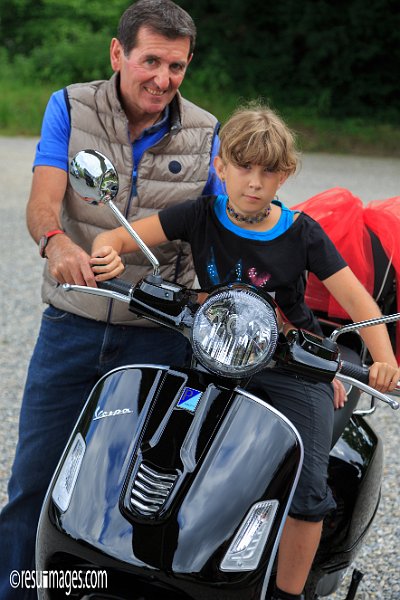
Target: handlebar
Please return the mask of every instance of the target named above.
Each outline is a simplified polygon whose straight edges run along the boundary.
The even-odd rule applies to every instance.
[[[400,406],[398,402],[387,395],[377,391],[368,385],[369,379],[369,369],[367,366],[355,364],[347,361],[342,360],[340,363],[340,369],[337,375],[338,379],[356,386],[361,390],[370,394],[374,397],[390,405],[392,409],[397,410]]]
[[[343,376],[354,379],[364,384],[369,384],[369,367],[362,365],[355,364],[344,360],[341,360],[340,366],[339,373]],[[389,395],[400,396],[400,380],[396,387],[393,391],[389,392]],[[375,394],[376,394],[376,390],[373,390]]]
[[[67,292],[73,291],[100,296],[121,301],[126,303],[131,304],[133,300],[135,285],[127,281],[118,278],[114,278],[103,282],[98,282],[97,288],[67,284],[63,284],[63,289]],[[347,382],[370,394],[388,404],[394,409],[398,409],[400,406],[398,402],[382,393],[375,390],[368,385],[369,379],[369,371],[368,367],[341,360],[339,370],[336,374],[337,378]],[[175,312],[172,321],[174,326],[181,326],[185,321],[180,313],[178,322],[176,318]],[[152,316],[146,312],[145,316],[151,320],[154,320],[154,314],[160,315],[159,311],[153,311]],[[165,293],[175,292],[170,286],[165,286],[161,290]],[[400,381],[398,387],[393,394],[399,396],[400,385]],[[157,322],[171,326],[170,322],[166,323],[158,318]],[[158,289],[159,286],[154,286]]]
[[[344,375],[358,380],[363,383],[368,384],[369,380],[369,368],[363,365],[359,365],[343,360],[342,360],[340,364],[340,373]]]
[[[97,287],[100,289],[107,290],[113,292],[130,296],[132,290],[134,286],[131,282],[126,281],[119,278],[114,278],[109,280],[101,282],[97,282]]]

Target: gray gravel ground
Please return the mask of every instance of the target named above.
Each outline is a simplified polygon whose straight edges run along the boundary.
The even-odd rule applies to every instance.
[[[2,191],[1,208],[1,228],[2,258],[0,262],[1,307],[0,370],[1,383],[0,414],[0,507],[6,502],[6,487],[17,437],[19,407],[27,367],[38,329],[41,311],[40,290],[41,260],[25,226],[25,206],[30,187],[31,173],[30,169],[36,140],[21,138],[0,138],[0,187]],[[365,573],[357,598],[361,600],[400,600],[399,548],[400,542],[399,497],[400,472],[398,454],[400,427],[400,412],[393,412],[388,406],[382,406],[371,419],[373,425],[383,438],[386,452],[382,502],[375,522],[355,566]],[[400,160],[394,160],[318,155],[305,155],[301,172],[285,185],[279,197],[288,204],[300,202],[314,194],[334,186],[346,187],[366,201],[400,195]],[[343,600],[345,592],[334,595],[334,600]]]

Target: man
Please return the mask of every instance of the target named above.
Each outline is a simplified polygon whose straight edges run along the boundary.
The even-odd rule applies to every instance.
[[[123,364],[139,362],[184,363],[187,351],[185,339],[172,331],[146,324],[133,316],[124,305],[87,295],[65,294],[59,284],[64,282],[96,286],[89,260],[91,242],[97,233],[117,225],[112,212],[85,204],[73,191],[68,180],[68,165],[75,152],[87,148],[95,148],[110,158],[119,172],[120,188],[115,202],[130,220],[145,216],[163,207],[205,193],[218,193],[220,189],[211,166],[218,147],[217,120],[210,114],[182,98],[178,92],[193,54],[196,32],[192,18],[170,0],[139,0],[122,14],[117,37],[111,41],[110,56],[114,74],[110,80],[71,85],[53,95],[46,110],[34,164],[32,187],[27,209],[28,228],[45,262],[42,291],[43,301],[49,305],[45,310],[36,346],[30,363],[20,417],[19,439],[9,486],[9,501],[0,515],[0,596],[2,600],[36,598],[36,590],[10,588],[10,572],[34,569],[35,534],[41,505],[51,477],[74,424],[92,387],[104,373]],[[191,286],[194,274],[189,247],[178,243],[163,245],[157,252],[164,277]],[[124,278],[135,282],[150,270],[147,260],[139,254],[128,257]]]

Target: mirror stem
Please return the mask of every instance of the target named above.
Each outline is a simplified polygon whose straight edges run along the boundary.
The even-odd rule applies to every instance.
[[[153,275],[157,277],[160,275],[159,262],[155,256],[145,244],[131,226],[125,217],[121,213],[110,199],[107,203],[110,207],[121,224],[128,232],[138,245],[142,251],[151,263],[153,267]]]

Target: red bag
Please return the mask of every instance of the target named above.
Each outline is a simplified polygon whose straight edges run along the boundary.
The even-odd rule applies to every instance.
[[[333,242],[349,266],[367,290],[372,294],[374,283],[374,269],[370,237],[364,225],[363,216],[364,207],[360,199],[352,194],[349,190],[342,188],[334,188],[321,193],[294,207],[306,213],[318,222]],[[306,292],[306,300],[310,308],[325,312],[332,317],[350,319],[348,315],[328,292],[325,287],[314,275],[310,274],[308,280]]]
[[[360,199],[352,194],[349,190],[337,187],[318,194],[308,200],[293,207],[308,214],[318,222],[333,242],[354,273],[370,294],[373,295],[375,274],[370,236],[367,227],[378,237],[387,256],[391,258],[396,272],[397,290],[397,309],[400,313],[400,197],[393,198],[382,201],[372,201],[365,207]],[[308,278],[306,292],[306,301],[311,309],[321,311],[333,318],[351,319],[348,315],[329,293],[323,284],[311,273]],[[396,336],[397,344],[396,355],[400,362],[400,323],[396,323]]]
[[[397,312],[400,312],[400,196],[380,201],[371,201],[364,209],[363,215],[365,225],[378,237],[387,256],[391,260],[396,273],[396,288]],[[396,322],[396,358],[400,364],[400,322]]]

